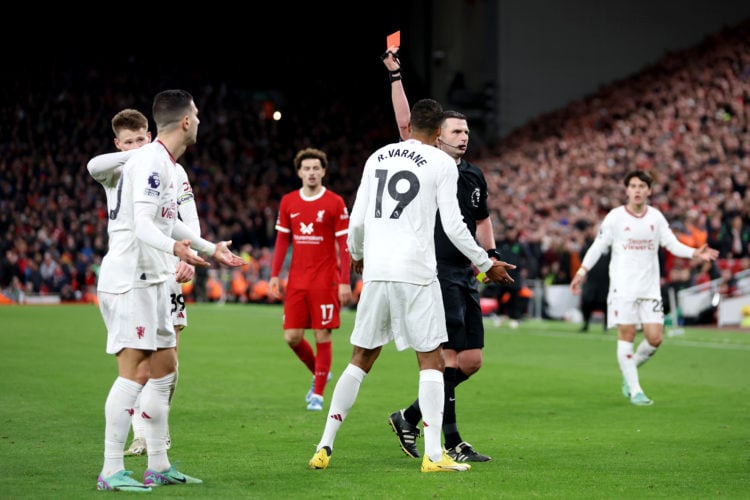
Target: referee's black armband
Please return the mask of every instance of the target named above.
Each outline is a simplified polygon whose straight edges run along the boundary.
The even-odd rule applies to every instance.
[[[498,260],[502,260],[501,254],[495,249],[493,248],[494,249],[489,249],[487,250],[487,254],[489,258],[494,258]]]

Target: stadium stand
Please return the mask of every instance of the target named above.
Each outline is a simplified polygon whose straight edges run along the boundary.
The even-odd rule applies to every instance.
[[[623,199],[620,180],[629,168],[649,169],[658,181],[652,199],[679,231],[690,226],[721,252],[721,265],[737,273],[750,269],[750,197],[747,187],[750,170],[750,25],[746,22],[719,32],[686,51],[667,54],[654,65],[552,113],[540,116],[471,156],[485,170],[490,187],[493,219],[521,229],[519,237],[534,257],[525,274],[529,283],[566,284],[579,258],[587,228]],[[57,295],[63,301],[95,301],[96,274],[106,247],[106,213],[102,189],[87,175],[85,164],[94,155],[112,150],[109,118],[122,107],[135,107],[148,112],[153,90],[162,86],[158,70],[134,59],[127,68],[61,63],[26,69],[0,93],[0,287],[5,302],[32,296]],[[344,196],[351,207],[362,163],[373,149],[397,137],[388,108],[377,99],[364,99],[331,85],[315,81],[304,89],[305,94],[247,88],[227,81],[212,81],[197,70],[190,76],[201,115],[199,147],[189,150],[181,160],[191,177],[208,239],[230,239],[249,261],[241,278],[229,279],[220,300],[265,301],[262,284],[268,277],[275,218],[281,195],[297,185],[292,163],[293,152],[308,145],[326,150],[331,160],[327,185]],[[683,288],[721,277],[719,268],[695,268],[664,255],[664,282]],[[284,105],[286,118],[274,122],[267,110]]]

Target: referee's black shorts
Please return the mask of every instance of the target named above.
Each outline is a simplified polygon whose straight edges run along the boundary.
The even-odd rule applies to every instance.
[[[445,312],[448,340],[442,347],[459,351],[484,347],[484,327],[477,281],[475,277],[471,266],[450,266],[438,264],[438,276],[441,288]]]

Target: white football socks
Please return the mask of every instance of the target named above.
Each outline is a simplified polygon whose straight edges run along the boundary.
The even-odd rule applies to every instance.
[[[141,398],[141,414],[144,419],[148,458],[148,468],[159,471],[166,471],[171,465],[168,460],[166,442],[168,431],[169,401],[175,378],[175,372],[159,379],[151,378],[143,388]]]
[[[143,386],[134,381],[129,380],[122,377],[117,377],[112,386],[105,403],[105,432],[104,455],[104,464],[101,472],[103,477],[107,477],[119,471],[124,469],[124,448],[129,432],[131,416],[135,402]]]
[[[362,382],[367,374],[364,370],[350,363],[347,366],[337,381],[332,394],[330,407],[328,412],[328,416],[322,437],[317,447],[317,451],[324,446],[328,446],[332,451],[334,441],[337,433],[342,424],[355,402]]]
[[[642,391],[639,381],[638,372],[633,352],[633,343],[628,341],[618,340],[617,345],[617,359],[622,373],[628,385],[631,397],[635,394]]]
[[[441,440],[444,400],[444,382],[443,373],[434,369],[428,369],[419,371],[419,386],[418,390],[419,404],[422,414],[422,421],[424,438],[425,454],[434,462],[439,462],[442,458],[443,451]]]

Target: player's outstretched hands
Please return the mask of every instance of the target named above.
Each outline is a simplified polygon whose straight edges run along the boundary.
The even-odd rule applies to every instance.
[[[193,279],[195,272],[195,267],[181,260],[177,263],[175,278],[178,283],[184,283],[188,282]]]
[[[518,266],[502,261],[493,259],[493,266],[485,273],[490,282],[506,285],[513,283],[514,281],[506,271],[514,269]]]
[[[179,257],[181,261],[194,266],[209,267],[209,263],[204,259],[198,255],[191,249],[190,244],[191,244],[190,240],[182,240],[174,242],[173,252],[175,256]]]
[[[212,257],[218,262],[230,267],[238,267],[246,263],[241,257],[231,252],[228,247],[231,245],[231,240],[227,241],[222,241],[216,244],[216,250]]]
[[[717,250],[711,248],[707,245],[703,245],[695,251],[693,256],[707,262],[713,261],[717,259],[719,254]]]

